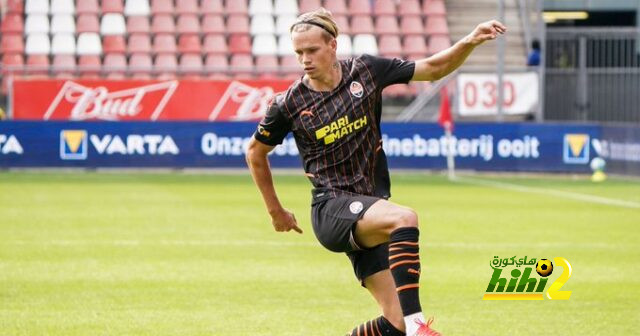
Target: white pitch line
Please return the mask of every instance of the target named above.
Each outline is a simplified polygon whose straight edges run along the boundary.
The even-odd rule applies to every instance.
[[[574,192],[545,188],[532,187],[509,183],[466,177],[457,177],[456,180],[467,183],[520,192],[529,193],[535,193],[545,195],[550,195],[558,197],[605,205],[623,207],[627,208],[640,209],[640,203],[636,202],[610,198]]]

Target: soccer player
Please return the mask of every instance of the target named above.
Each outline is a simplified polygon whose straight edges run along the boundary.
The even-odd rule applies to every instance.
[[[267,155],[292,131],[302,159],[305,173],[313,185],[311,207],[312,227],[319,242],[330,251],[345,253],[350,259],[357,277],[372,295],[382,309],[382,316],[356,327],[349,335],[392,336],[405,334],[411,336],[438,335],[424,318],[418,294],[420,273],[418,217],[412,209],[390,202],[390,181],[386,158],[382,146],[380,125],[381,115],[381,92],[386,86],[413,81],[433,81],[442,78],[460,66],[476,46],[505,32],[507,27],[496,21],[488,21],[477,26],[474,31],[451,47],[428,58],[414,61],[388,59],[365,55],[339,61],[336,56],[338,28],[330,13],[321,8],[299,16],[290,29],[293,47],[305,74],[283,93],[275,96],[249,145],[246,158],[253,178],[264,200],[276,232],[302,232],[293,213],[285,209],[279,201],[273,183]]]

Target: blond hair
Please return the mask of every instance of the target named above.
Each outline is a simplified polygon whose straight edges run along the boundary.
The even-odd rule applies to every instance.
[[[323,29],[323,33],[326,39],[337,38],[339,33],[339,29],[330,11],[329,11],[322,7],[316,9],[316,10],[301,14],[291,26],[290,29],[290,33],[295,32],[301,32],[309,30],[313,25]]]

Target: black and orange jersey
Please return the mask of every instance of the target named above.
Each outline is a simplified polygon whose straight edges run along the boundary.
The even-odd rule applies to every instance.
[[[338,86],[333,91],[315,91],[299,80],[293,83],[286,92],[276,95],[268,108],[266,115],[260,123],[254,135],[257,140],[265,144],[273,146],[280,144],[289,132],[293,132],[294,137],[302,159],[305,172],[311,181],[318,195],[336,196],[341,193],[350,193],[388,198],[390,194],[390,182],[386,157],[382,148],[382,136],[380,128],[381,110],[381,92],[387,86],[398,83],[406,83],[413,77],[415,62],[396,59],[388,59],[365,55],[341,61],[342,77]]]

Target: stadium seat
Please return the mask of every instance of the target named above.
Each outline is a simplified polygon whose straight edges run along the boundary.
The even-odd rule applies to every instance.
[[[126,32],[126,26],[123,14],[117,13],[108,13],[103,15],[101,21],[100,31],[103,36],[110,35],[124,35]]]
[[[388,15],[382,15],[377,17],[375,24],[375,30],[377,34],[384,35],[390,34],[395,35],[399,34],[400,32],[396,16]]]
[[[339,34],[351,34],[351,27],[347,18],[347,16],[343,15],[338,15],[334,17],[334,19],[339,29]]]
[[[14,34],[3,34],[0,36],[1,40],[0,49],[0,53],[4,54],[11,53],[23,53],[25,48],[23,39],[22,35]]]
[[[150,33],[150,25],[149,20],[147,16],[128,16],[127,19],[127,33],[130,34],[143,33],[147,34]]]
[[[27,16],[26,19],[24,32],[26,35],[35,34],[49,34],[49,17],[45,14],[33,14]]]
[[[161,54],[174,54],[177,52],[177,48],[175,38],[175,36],[171,34],[157,34],[153,39],[153,43],[152,48],[154,53]]]
[[[205,67],[207,72],[225,72],[229,70],[229,64],[228,59],[226,55],[216,54],[211,54],[206,56],[205,61]]]
[[[403,0],[399,2],[398,6],[398,14],[402,16],[410,16],[421,15],[421,8],[420,4],[418,0]]]
[[[351,15],[371,15],[372,11],[371,6],[371,1],[369,0],[350,0],[349,5],[349,11]]]
[[[427,54],[427,47],[425,41],[425,37],[422,35],[411,35],[409,36],[405,36],[403,40],[403,46],[402,51],[406,54]]]
[[[50,11],[52,15],[61,14],[75,14],[75,5],[73,0],[51,0],[51,2]]]
[[[152,33],[157,34],[174,34],[176,30],[174,19],[171,15],[156,15],[152,17],[151,29]]]
[[[216,14],[210,14],[204,16],[202,20],[202,26],[201,28],[203,33],[207,34],[212,33],[225,33],[226,29],[222,15]]]
[[[186,14],[200,14],[199,10],[198,1],[196,0],[176,0],[176,10],[179,15]]]
[[[253,76],[254,67],[253,60],[252,56],[247,54],[236,54],[231,56],[230,67],[233,73],[235,78],[249,78]]]
[[[193,78],[198,78],[202,75],[203,67],[202,57],[198,54],[185,54],[180,57],[179,68],[180,71],[186,79]]]
[[[253,40],[252,51],[253,55],[277,55],[277,44],[275,36],[271,34],[265,34],[263,35],[256,35]]]
[[[183,14],[178,17],[176,30],[178,34],[200,34],[200,23],[197,16],[194,14]]]
[[[445,16],[431,16],[427,18],[426,23],[425,32],[429,35],[449,35],[448,25]]]
[[[347,6],[345,0],[324,0],[324,7],[328,10],[334,15],[346,15],[350,14],[347,8]]]
[[[278,55],[282,56],[289,55],[294,55],[295,53],[293,49],[293,45],[290,37],[286,35],[282,35],[278,37]]]
[[[350,34],[373,34],[375,30],[371,16],[359,15],[354,15],[351,20]]]
[[[109,36],[103,36],[103,49],[102,47],[104,53],[123,53],[123,54],[127,51],[126,44],[124,36],[120,35],[111,35]]]
[[[351,39],[349,35],[339,35],[337,38],[337,49],[336,53],[338,56],[345,57],[349,57],[353,55],[353,51]]]
[[[48,76],[50,63],[49,62],[49,56],[42,54],[35,55],[28,55],[26,64],[27,66],[26,73],[31,76]]]
[[[220,34],[209,34],[204,37],[203,46],[203,52],[207,54],[225,54],[228,52],[228,48],[226,40],[224,35]]]
[[[451,46],[451,42],[448,35],[435,35],[429,37],[428,53],[430,54],[434,54],[445,49],[450,47]]]
[[[173,0],[151,0],[151,4],[150,11],[153,15],[162,14],[173,14],[175,11]]]
[[[68,14],[58,14],[52,16],[51,23],[51,33],[53,34],[62,33],[66,33],[73,34],[76,32],[75,21],[72,15]]]
[[[51,53],[55,55],[62,55],[60,54],[69,55],[75,55],[76,51],[76,43],[75,38],[73,34],[66,33],[64,34],[57,34],[53,35],[51,46]]]
[[[321,0],[299,0],[299,12],[302,13],[308,12],[317,9],[322,6]],[[332,13],[335,14],[337,13]]]
[[[154,64],[154,68],[158,73],[158,79],[171,79],[175,78],[175,76],[177,69],[177,60],[175,55],[171,54],[161,54],[156,56]]]
[[[49,12],[49,1],[47,0],[26,0],[25,10],[24,11],[27,16],[34,14],[38,14],[47,15]]]
[[[251,43],[251,39],[249,35],[243,34],[234,34],[229,37],[229,41],[228,45],[230,53],[235,54],[250,54],[252,46]]]
[[[291,26],[296,20],[296,16],[292,15],[281,15],[277,17],[276,22],[276,29],[275,33],[278,35],[287,35],[289,34],[289,30]]]
[[[225,12],[230,15],[237,14],[241,14],[246,15],[248,12],[247,4],[246,0],[234,0],[232,1],[226,1],[226,3]]]
[[[273,73],[277,72],[278,68],[278,57],[274,55],[262,55],[260,56],[256,56],[255,62],[255,66],[258,71],[262,73],[263,72],[269,72]]]
[[[24,22],[21,14],[16,14],[12,13],[6,15],[2,21],[0,31],[0,33],[4,34],[9,33],[13,33],[22,34],[24,31]]]
[[[250,32],[249,25],[249,21],[247,15],[242,15],[236,14],[234,15],[230,15],[227,20],[227,32],[231,34],[236,34],[240,33],[244,34]]]
[[[49,54],[51,50],[50,46],[50,42],[49,38],[47,34],[29,34],[26,39],[25,52],[27,55],[44,54]]]
[[[101,11],[103,14],[108,13],[123,13],[124,9],[124,6],[122,0],[102,0],[101,3]]]
[[[298,75],[302,73],[302,68],[297,59],[296,56],[292,56],[291,55],[287,56],[284,56],[280,58],[280,71],[285,74],[294,74]]]
[[[126,0],[124,8],[124,14],[128,16],[146,16],[150,15],[150,6],[148,0]]]
[[[150,54],[133,54],[129,60],[129,70],[131,73],[133,79],[151,79],[152,64],[152,60]]]
[[[178,43],[178,51],[181,53],[195,53],[200,54],[202,50],[202,46],[201,45],[199,35],[189,34],[187,35],[183,35],[179,36]]]
[[[98,4],[98,0],[82,0],[77,2],[76,11],[77,15],[84,14],[97,14],[100,12]]]
[[[285,15],[290,15],[297,16],[298,14],[298,4],[296,0],[275,0],[274,7],[274,14],[278,16]]]
[[[402,47],[399,35],[384,35],[380,37],[379,44],[379,54],[385,57],[388,57],[392,55],[397,55],[402,53]]]
[[[270,0],[264,1],[266,0],[250,0],[249,6],[248,7],[248,11],[249,15],[253,16],[262,14],[271,15],[273,14],[273,10],[272,1]]]
[[[100,27],[97,15],[93,14],[82,14],[77,17],[76,27],[77,33],[97,33],[100,31],[99,27]]]
[[[73,78],[77,66],[75,56],[73,55],[54,55],[52,65],[52,72],[56,78]]]
[[[359,34],[354,36],[353,41],[353,51],[354,55],[368,54],[371,55],[378,55],[378,48],[375,36],[371,34]]]
[[[396,9],[396,5],[394,1],[395,0],[377,0],[374,2],[373,11],[374,15],[378,16],[383,15],[393,15],[395,16],[397,14]]]
[[[20,14],[24,13],[24,0],[8,0],[6,3],[6,10],[8,14]]]
[[[107,79],[124,79],[126,73],[127,67],[127,63],[125,55],[120,53],[107,53],[104,58],[103,67],[103,71]]]
[[[151,53],[151,45],[150,36],[146,34],[131,34],[128,39],[128,43],[127,52],[131,54],[146,53]]]
[[[271,34],[275,33],[275,25],[273,19],[271,15],[258,14],[251,17],[250,30],[251,35],[266,34]]]
[[[77,55],[100,55],[102,52],[102,47],[100,37],[97,33],[82,33],[78,35],[77,46]]]
[[[206,15],[209,14],[223,14],[224,12],[224,8],[222,2],[222,0],[202,0],[201,8],[200,9],[202,14]]]
[[[446,14],[446,10],[445,5],[443,0],[424,0],[423,7],[423,11],[422,13],[427,16],[445,16]]]
[[[81,73],[81,77],[87,79],[96,79],[100,78],[101,62],[100,57],[96,55],[86,55],[78,57],[78,69]]]
[[[424,35],[425,32],[421,16],[405,16],[401,18],[400,25],[401,33],[404,35],[415,35],[413,34]]]
[[[8,74],[14,71],[18,71],[23,69],[24,63],[24,58],[22,54],[11,53],[13,54],[4,54],[2,57],[1,65],[0,69],[2,69],[0,73],[2,78],[2,87],[0,90],[3,94],[6,94],[7,82],[9,78]]]

